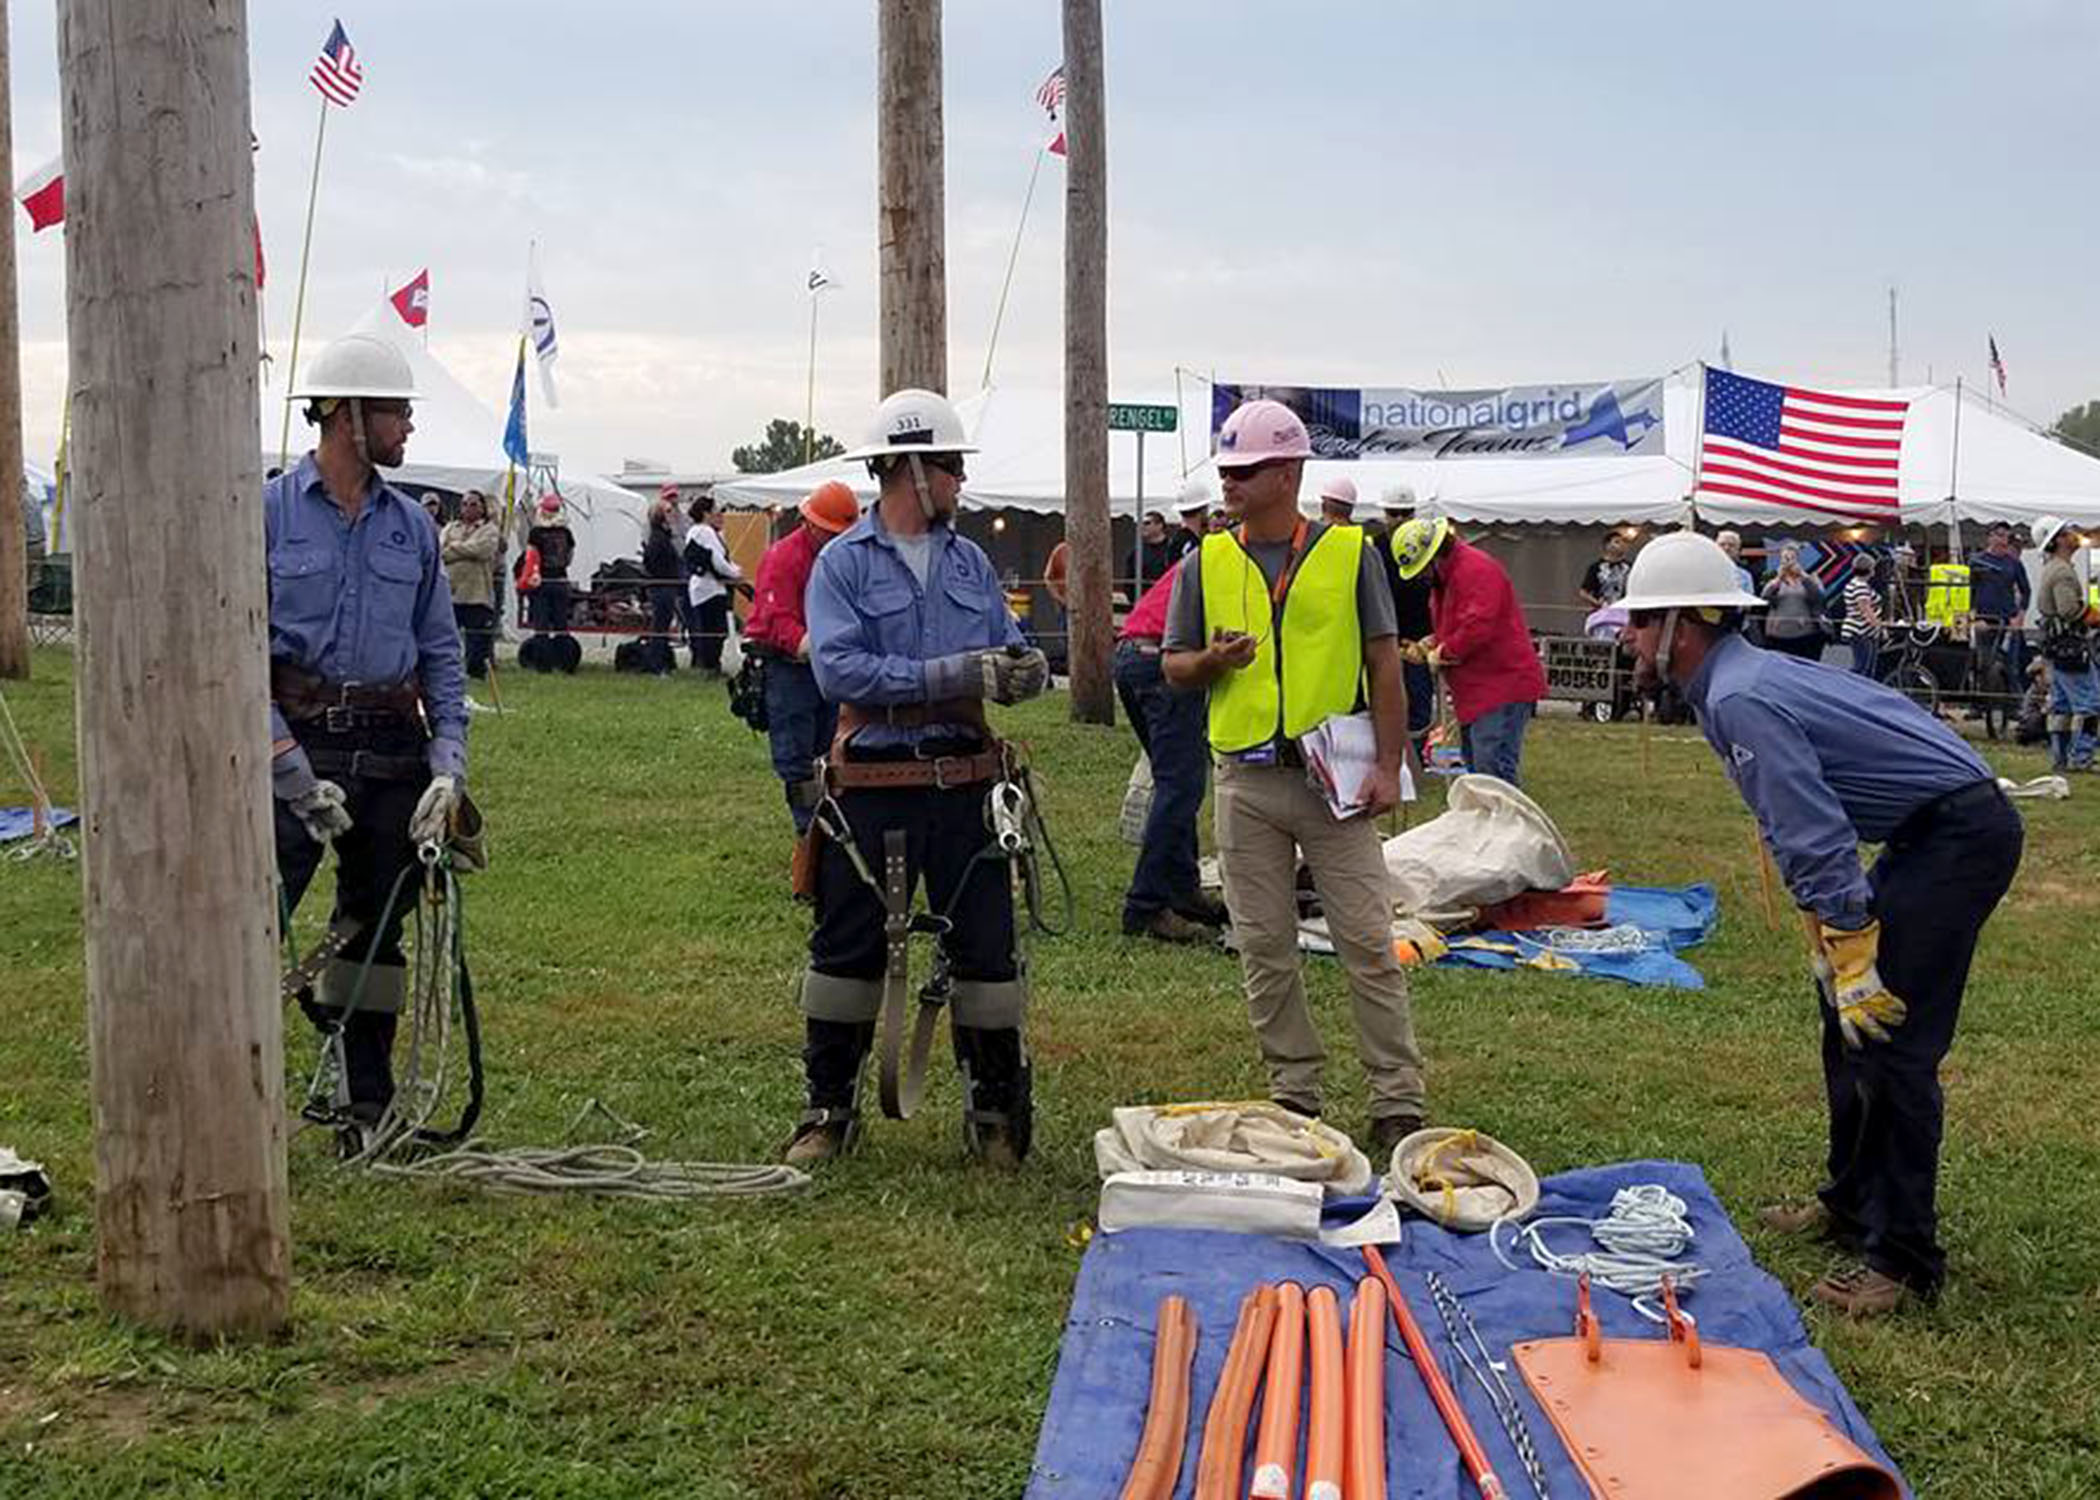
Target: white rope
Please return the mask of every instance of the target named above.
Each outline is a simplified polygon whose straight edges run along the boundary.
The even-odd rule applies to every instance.
[[[0,694],[0,741],[4,741],[10,762],[28,787],[33,808],[41,810],[45,832],[18,843],[7,852],[14,860],[24,861],[47,853],[61,859],[74,859],[77,851],[73,840],[57,827],[49,794],[37,772],[4,694]]]
[[[1515,1227],[1515,1242],[1527,1247],[1536,1266],[1552,1274],[1574,1277],[1587,1274],[1593,1284],[1635,1299],[1635,1309],[1656,1322],[1662,1316],[1642,1305],[1642,1299],[1658,1296],[1666,1276],[1681,1294],[1707,1274],[1707,1267],[1681,1258],[1695,1237],[1684,1201],[1657,1183],[1625,1187],[1614,1194],[1608,1215],[1594,1220],[1571,1215],[1539,1217]],[[1551,1226],[1581,1226],[1601,1249],[1574,1253],[1558,1252],[1546,1244],[1542,1231]],[[1502,1248],[1497,1231],[1514,1221],[1505,1217],[1490,1227],[1489,1244],[1507,1270],[1521,1269]]]
[[[1598,929],[1565,926],[1540,929],[1530,934],[1520,933],[1512,934],[1522,943],[1533,943],[1550,951],[1613,955],[1631,955],[1649,951],[1657,946],[1657,938],[1636,924],[1622,923]]]

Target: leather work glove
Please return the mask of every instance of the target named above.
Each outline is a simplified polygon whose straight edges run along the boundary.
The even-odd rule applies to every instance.
[[[1448,663],[1448,658],[1439,642],[1432,638],[1421,643],[1422,647],[1421,661],[1433,671],[1439,670]]]
[[[1873,921],[1855,931],[1818,923],[1818,949],[1833,974],[1827,993],[1836,1012],[1845,1046],[1856,1050],[1868,1042],[1887,1043],[1893,1030],[1903,1024],[1908,1014],[1904,1000],[1890,992],[1878,974],[1877,959],[1880,923]]]
[[[1039,695],[1047,687],[1049,672],[1047,658],[1039,649],[1013,651],[999,649],[960,653],[927,661],[925,670],[927,695],[930,701],[960,697],[986,698],[1001,704],[1015,704]]]
[[[409,824],[409,834],[412,842],[419,846],[427,843],[444,844],[447,840],[453,815],[460,803],[462,794],[458,778],[448,772],[433,776],[414,809]]]
[[[274,758],[272,766],[273,795],[294,814],[314,841],[325,845],[352,827],[345,791],[336,782],[317,779],[304,748],[295,745]]]

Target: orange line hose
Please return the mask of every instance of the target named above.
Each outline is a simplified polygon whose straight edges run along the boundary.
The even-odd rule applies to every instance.
[[[1278,1306],[1267,1358],[1267,1373],[1255,1451],[1255,1468],[1249,1492],[1250,1500],[1290,1500],[1297,1448],[1306,1335],[1304,1290],[1294,1282],[1278,1284]]]
[[[1384,1397],[1384,1330],[1387,1296],[1380,1282],[1368,1277],[1359,1282],[1351,1311],[1346,1360],[1345,1493],[1349,1500],[1386,1500]]]
[[[1317,1285],[1306,1296],[1310,1369],[1304,1500],[1341,1500],[1345,1430],[1345,1366],[1338,1300],[1331,1288]]]
[[[1244,1461],[1248,1426],[1280,1300],[1274,1287],[1260,1286],[1243,1299],[1241,1312],[1207,1416],[1193,1500],[1234,1500]]]
[[[1187,1439],[1189,1415],[1189,1359],[1196,1351],[1196,1319],[1185,1298],[1169,1296],[1159,1302],[1158,1331],[1152,1343],[1152,1396],[1145,1409],[1145,1432],[1138,1440],[1137,1457],[1131,1460],[1129,1477],[1123,1483],[1123,1500],[1171,1500],[1175,1481],[1181,1477],[1181,1453]]]
[[[1466,1467],[1485,1500],[1507,1500],[1507,1493],[1435,1359],[1407,1304],[1376,1246],[1364,1245],[1361,1250],[1371,1272],[1384,1289],[1394,1319],[1416,1369],[1455,1444]]]

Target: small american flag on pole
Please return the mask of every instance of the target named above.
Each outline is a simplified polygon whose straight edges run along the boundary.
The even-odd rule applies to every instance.
[[[1060,64],[1045,80],[1035,93],[1036,101],[1048,115],[1056,133],[1046,148],[1052,153],[1062,156],[1067,154],[1065,133],[1061,124],[1061,114],[1066,95],[1066,80],[1064,67]]]
[[[336,20],[310,75],[310,81],[328,103],[346,107],[356,99],[362,83],[362,71],[353,48],[340,21]]]
[[[2007,395],[2007,373],[1993,334],[1988,336],[1989,354],[1989,365],[2000,392],[2001,400]]]
[[[1898,514],[1901,447],[1910,403],[1906,400],[1843,395],[1769,383],[1710,368],[1705,371],[1705,411],[1698,477],[1699,493],[1850,519],[1888,521]]]

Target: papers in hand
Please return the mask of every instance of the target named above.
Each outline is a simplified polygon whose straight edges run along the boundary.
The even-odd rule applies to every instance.
[[[1376,734],[1369,713],[1330,716],[1298,741],[1310,783],[1325,796],[1336,818],[1346,818],[1364,811],[1370,800],[1369,785],[1376,761]],[[1416,801],[1416,792],[1409,768],[1403,759],[1400,771],[1400,795],[1403,802]]]

